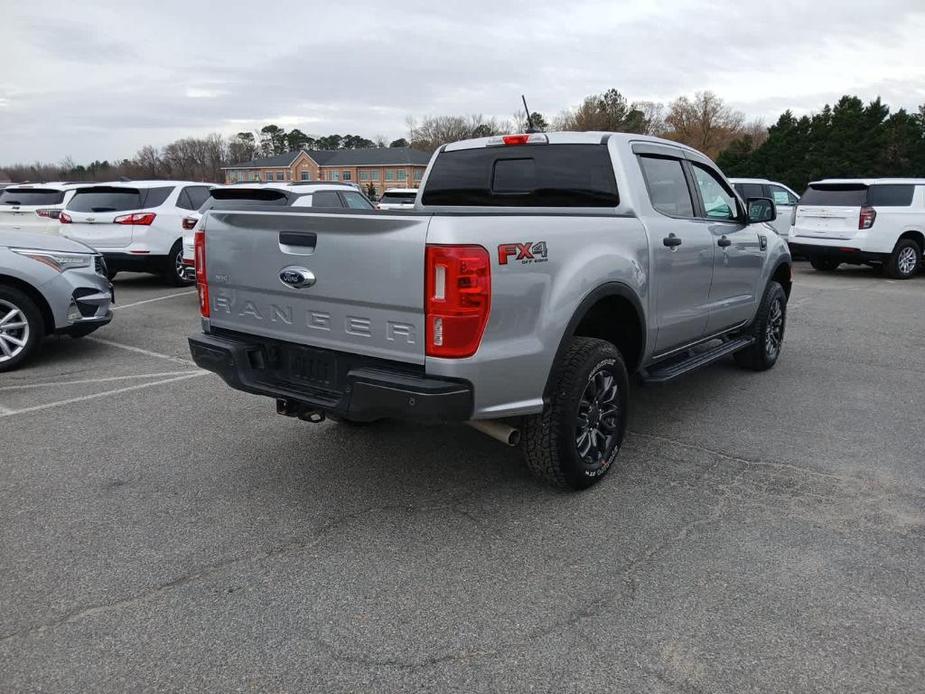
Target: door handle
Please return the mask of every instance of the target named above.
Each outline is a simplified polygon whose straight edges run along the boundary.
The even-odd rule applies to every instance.
[[[681,245],[683,243],[681,238],[677,237],[674,233],[670,233],[667,237],[663,238],[663,243],[666,247],[670,248],[674,248]]]
[[[732,241],[724,235],[718,240],[717,245],[722,248],[726,248],[732,245]]]

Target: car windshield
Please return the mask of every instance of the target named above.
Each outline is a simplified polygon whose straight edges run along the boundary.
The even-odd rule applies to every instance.
[[[387,192],[380,198],[380,203],[393,204],[413,204],[416,197],[416,193],[397,193]]]
[[[59,204],[63,201],[64,193],[63,191],[52,189],[39,189],[7,188],[0,191],[0,204],[9,205],[55,205]]]

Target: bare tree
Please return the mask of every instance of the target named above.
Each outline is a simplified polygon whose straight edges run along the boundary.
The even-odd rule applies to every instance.
[[[691,146],[714,158],[732,142],[744,133],[744,115],[726,105],[723,100],[712,92],[697,92],[693,98],[681,97],[671,103],[668,113],[665,118],[666,130],[664,136]]]
[[[485,137],[510,131],[510,124],[493,118],[486,118],[480,114],[472,114],[466,117],[460,116],[431,116],[424,118],[419,124],[414,118],[409,116],[407,120],[409,131],[410,146],[424,151],[433,151],[442,145],[451,142],[477,137]]]

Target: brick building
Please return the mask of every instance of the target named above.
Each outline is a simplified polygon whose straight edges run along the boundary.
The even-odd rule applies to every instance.
[[[406,147],[383,148],[331,150],[300,150],[240,163],[224,168],[226,183],[282,181],[288,182],[303,181],[347,181],[357,183],[365,190],[370,183],[378,195],[388,188],[405,187],[418,187],[430,158],[428,153]]]

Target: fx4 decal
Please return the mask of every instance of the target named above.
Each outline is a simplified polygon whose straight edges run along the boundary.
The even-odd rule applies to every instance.
[[[521,264],[539,263],[548,261],[548,256],[547,245],[545,241],[534,242],[530,241],[523,243],[507,243],[498,245],[498,261],[499,265],[507,265],[512,257],[516,261],[520,261]]]

